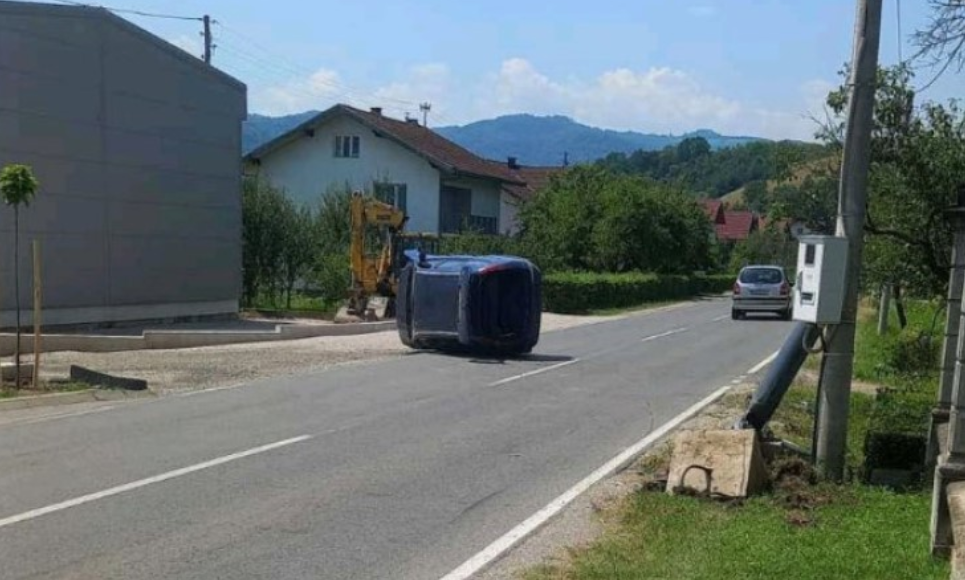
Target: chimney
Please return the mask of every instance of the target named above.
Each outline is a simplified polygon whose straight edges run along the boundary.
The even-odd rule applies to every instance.
[[[376,115],[382,116],[382,107],[371,107],[370,112]]]
[[[507,158],[507,166],[511,169],[519,169],[519,166],[517,162],[517,157],[511,156]]]

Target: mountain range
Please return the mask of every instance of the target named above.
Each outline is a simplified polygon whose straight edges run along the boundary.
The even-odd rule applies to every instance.
[[[746,136],[727,136],[705,129],[679,135],[654,134],[631,131],[617,131],[584,125],[564,116],[538,116],[527,114],[514,114],[457,126],[434,127],[435,131],[456,143],[483,157],[500,160],[513,156],[522,165],[562,165],[565,160],[571,163],[597,160],[611,153],[629,153],[639,150],[659,150],[678,143],[686,138],[698,136],[707,140],[713,149],[725,148],[763,139]],[[316,110],[297,114],[277,117],[251,114],[243,126],[243,150],[247,152],[296,126],[317,113]]]

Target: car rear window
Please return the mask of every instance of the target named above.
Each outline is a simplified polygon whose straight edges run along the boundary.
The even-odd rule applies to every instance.
[[[777,284],[783,282],[783,276],[781,270],[774,268],[748,268],[741,272],[739,279],[740,283],[757,284]]]

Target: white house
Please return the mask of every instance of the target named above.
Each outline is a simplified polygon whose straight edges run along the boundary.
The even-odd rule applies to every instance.
[[[296,201],[313,204],[331,187],[348,183],[354,189],[367,190],[405,210],[409,217],[407,230],[431,233],[457,233],[467,226],[489,233],[506,233],[515,230],[516,191],[526,186],[513,159],[503,163],[481,158],[413,120],[397,120],[383,115],[380,107],[365,111],[339,103],[288,132],[257,148],[244,157],[245,172],[286,191]]]

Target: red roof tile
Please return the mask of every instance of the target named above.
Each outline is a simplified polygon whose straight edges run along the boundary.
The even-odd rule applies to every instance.
[[[716,224],[720,224],[724,223],[724,216],[722,211],[723,205],[723,201],[716,199],[702,199],[699,203],[709,219]]]
[[[724,211],[724,223],[720,223],[715,226],[718,239],[724,241],[737,241],[747,239],[751,233],[758,228],[757,216],[753,212],[747,211]]]
[[[385,116],[380,112],[365,111],[343,104],[339,104],[311,118],[297,127],[250,152],[245,158],[257,159],[298,138],[306,132],[336,116],[346,115],[367,126],[380,136],[393,140],[424,158],[443,172],[496,180],[510,184],[523,185],[522,181],[513,173],[506,164],[500,164],[480,157],[431,130],[416,123],[395,119]]]
[[[531,199],[537,192],[548,184],[552,175],[564,171],[565,167],[547,166],[518,166],[517,168],[509,170],[525,185],[515,185],[509,184],[504,186],[504,190],[516,197],[523,200]]]

